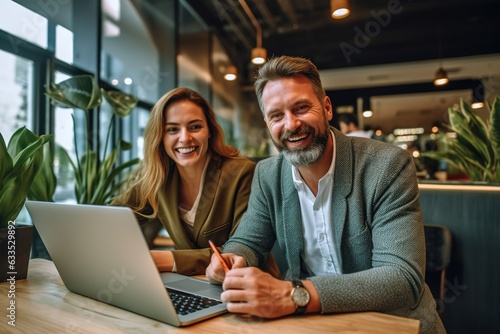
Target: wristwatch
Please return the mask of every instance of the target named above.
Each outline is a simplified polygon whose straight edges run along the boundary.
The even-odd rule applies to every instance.
[[[294,302],[296,304],[297,308],[294,314],[301,314],[305,313],[306,307],[308,304],[310,300],[310,295],[308,291],[300,280],[294,280],[292,281],[291,281],[293,288],[291,292],[291,298]]]

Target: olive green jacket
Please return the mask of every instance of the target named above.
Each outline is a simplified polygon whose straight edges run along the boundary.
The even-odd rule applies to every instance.
[[[444,329],[437,312],[435,302],[428,287],[424,282],[425,266],[425,244],[423,223],[419,203],[419,193],[414,163],[410,154],[397,146],[369,139],[349,137],[332,128],[335,136],[336,154],[332,199],[332,222],[336,248],[343,274],[308,277],[318,291],[323,313],[377,311],[421,320],[421,333],[443,333]],[[249,265],[258,265],[271,250],[276,240],[284,255],[288,269],[284,276],[288,279],[306,278],[308,274],[301,260],[301,256],[304,246],[299,198],[293,182],[291,165],[281,154],[257,163],[248,208],[236,232],[224,246],[222,251],[235,253],[245,257]]]

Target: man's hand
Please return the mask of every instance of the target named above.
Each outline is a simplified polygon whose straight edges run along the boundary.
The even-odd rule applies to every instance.
[[[296,305],[292,300],[290,295],[292,288],[291,282],[277,279],[255,267],[248,267],[246,268],[232,269],[226,273],[223,281],[223,285],[224,292],[220,295],[223,301],[228,303],[227,308],[229,312],[249,314],[265,318],[275,318],[294,313],[296,309]],[[224,272],[221,265],[218,274],[223,274]]]
[[[216,255],[212,253],[211,261],[210,265],[206,269],[206,277],[210,283],[215,284],[220,284],[224,281],[226,274],[224,268]],[[225,253],[220,255],[224,258],[230,269],[233,269],[246,267],[246,261],[243,257],[230,253]]]

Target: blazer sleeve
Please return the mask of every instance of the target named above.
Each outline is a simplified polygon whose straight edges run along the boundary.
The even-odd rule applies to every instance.
[[[319,293],[323,313],[377,310],[387,312],[402,308],[410,309],[416,307],[419,303],[424,291],[425,242],[423,232],[423,224],[419,204],[419,198],[415,167],[411,158],[404,150],[396,151],[392,150],[390,154],[384,155],[384,159],[373,162],[381,166],[385,165],[385,169],[378,169],[378,175],[369,175],[372,180],[363,182],[365,188],[370,188],[368,196],[366,191],[355,199],[351,196],[347,201],[364,200],[370,202],[368,206],[371,211],[367,220],[365,230],[356,235],[346,235],[350,240],[342,240],[343,245],[349,245],[350,262],[369,263],[363,268],[339,275],[330,275],[309,277]],[[371,254],[363,249],[364,245],[371,245]],[[356,189],[364,188],[360,186]]]

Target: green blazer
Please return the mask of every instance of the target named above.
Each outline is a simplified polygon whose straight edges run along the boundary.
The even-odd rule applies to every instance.
[[[425,265],[425,244],[423,224],[419,203],[419,194],[414,163],[409,153],[397,146],[369,139],[344,136],[332,127],[335,138],[336,150],[331,220],[342,274],[309,277],[320,295],[322,313],[368,311],[377,311],[421,320],[421,333],[444,333],[444,328],[436,310],[436,305],[431,293],[424,281]],[[250,265],[259,265],[276,241],[284,254],[289,269],[284,276],[288,279],[304,278],[308,276],[300,257],[304,247],[299,198],[292,179],[292,167],[281,154],[258,163],[254,176],[248,208],[236,232],[224,246],[224,252],[231,252],[244,256]]]
[[[201,197],[195,219],[193,229],[188,228],[179,218],[178,205],[178,191],[179,175],[175,164],[171,169],[167,180],[158,193],[158,214],[155,219],[163,224],[171,238],[175,246],[173,253],[178,273],[189,275],[205,274],[205,270],[210,262],[211,252],[207,241],[211,239],[217,245],[222,246],[234,232],[243,214],[246,210],[251,188],[251,183],[255,167],[255,163],[245,158],[238,157],[236,158],[225,158],[221,160],[211,159],[207,169]],[[128,206],[137,201],[137,194],[133,191],[131,196],[124,201],[117,200],[113,201],[112,205]],[[136,215],[141,225],[151,220],[140,215]],[[151,212],[151,207],[146,207],[143,212]]]

